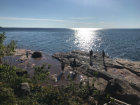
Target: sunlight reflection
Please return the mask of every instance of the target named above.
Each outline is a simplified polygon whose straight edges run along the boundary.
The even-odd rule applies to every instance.
[[[95,47],[98,47],[96,45],[96,41],[99,41],[100,40],[97,34],[97,30],[100,30],[96,28],[97,29],[93,28],[95,29],[87,28],[85,28],[81,29],[75,28],[75,39],[74,43],[76,46],[77,47],[81,49],[79,50],[88,51],[94,48],[93,47],[97,48]]]

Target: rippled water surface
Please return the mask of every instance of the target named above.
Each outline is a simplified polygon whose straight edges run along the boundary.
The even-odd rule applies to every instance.
[[[0,30],[1,34],[4,30],[6,33],[6,37],[7,37],[4,43],[5,45],[9,43],[11,39],[12,40],[17,40],[18,42],[17,46],[21,48],[29,49],[35,51],[42,51],[46,53],[51,55],[58,52],[70,52],[73,50],[79,50],[88,51],[92,49],[94,50],[92,51],[102,52],[102,50],[105,50],[106,54],[114,58],[120,58],[127,59],[135,61],[140,61],[140,29],[97,29],[99,28],[85,29],[81,28],[77,29],[73,29],[55,28],[7,28],[1,28]]]

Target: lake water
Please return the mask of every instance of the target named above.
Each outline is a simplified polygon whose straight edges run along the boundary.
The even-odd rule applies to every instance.
[[[102,52],[102,50],[106,50],[104,52],[112,58],[121,58],[130,60],[135,61],[140,61],[140,29],[108,29],[90,28],[92,29],[80,28],[67,29],[65,28],[0,28],[0,32],[1,34],[4,30],[6,34],[6,39],[4,43],[6,46],[11,40],[15,40],[18,41],[17,47],[24,49],[29,49],[35,51],[41,51],[47,54],[51,55],[55,53],[62,52],[70,52],[73,50],[79,50],[88,51],[92,49],[94,51],[98,52]]]

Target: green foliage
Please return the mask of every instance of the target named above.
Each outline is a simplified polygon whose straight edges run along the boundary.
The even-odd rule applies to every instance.
[[[34,74],[31,78],[30,77],[29,83],[37,84],[45,82],[47,83],[49,79],[50,78],[47,78],[50,72],[47,70],[50,69],[51,65],[47,65],[49,66],[46,68],[45,67],[47,64],[48,63],[41,65],[43,66],[35,67],[34,65],[34,71],[35,69]]]
[[[7,46],[4,46],[3,43],[6,37],[5,36],[5,32],[3,32],[3,34],[0,33],[0,63],[2,63],[2,59],[1,58],[3,58],[5,56],[10,56],[14,54],[15,53],[15,49],[17,41],[12,40]],[[4,63],[5,63],[5,62],[4,61]]]
[[[98,77],[98,72],[93,72],[93,74],[97,79]]]
[[[5,38],[5,33],[4,31],[2,35],[0,32],[0,45],[3,46],[3,43],[6,37]]]
[[[27,75],[22,76],[24,77],[20,77],[15,73],[17,72],[21,72],[24,70],[14,67],[16,66],[9,66],[11,65],[4,63],[6,64],[0,65],[0,80],[5,83],[6,83],[10,86],[8,87],[15,88],[13,87],[18,87],[20,83],[25,82],[27,82],[27,78],[26,77]]]
[[[7,84],[2,82],[0,82],[0,104],[3,105],[10,105],[8,104],[14,105],[16,102],[16,96],[15,98],[14,92],[12,88],[7,87]]]
[[[83,99],[89,98],[88,97],[90,93],[88,88],[86,87],[84,87],[80,89],[78,93],[79,97],[81,97]]]

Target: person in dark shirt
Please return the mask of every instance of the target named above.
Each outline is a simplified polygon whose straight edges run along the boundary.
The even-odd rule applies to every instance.
[[[90,54],[90,60],[91,62],[91,58],[93,54],[93,51],[91,49]]]
[[[26,57],[28,57],[28,52],[26,50]]]
[[[73,71],[75,66],[77,71],[77,66],[76,68],[77,64],[76,66],[76,61],[74,57],[73,66]]]
[[[104,49],[102,53],[103,60],[104,60],[105,54]]]
[[[64,71],[65,65],[65,63],[63,61],[61,64],[61,70]]]

